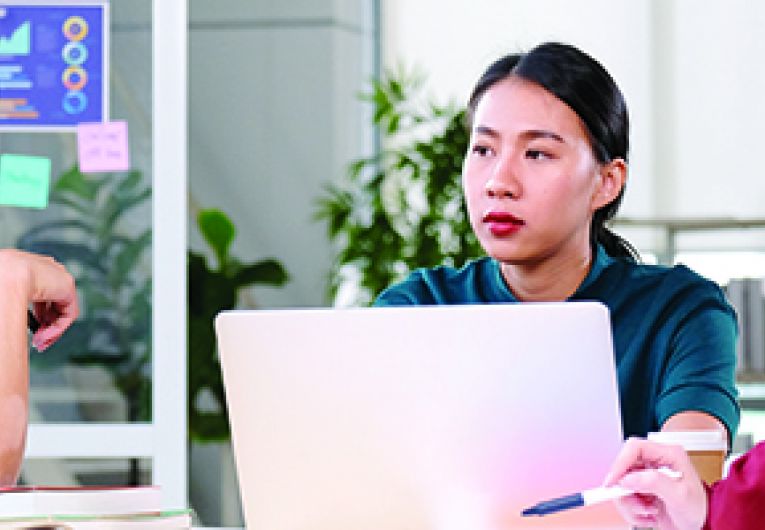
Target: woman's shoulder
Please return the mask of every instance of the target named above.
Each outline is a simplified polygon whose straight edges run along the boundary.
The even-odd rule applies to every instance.
[[[721,287],[714,281],[700,274],[683,264],[678,264],[670,266],[638,263],[619,260],[619,264],[614,270],[616,282],[623,286],[630,285],[633,292],[655,298],[664,298],[676,300],[685,299],[704,304],[704,300],[714,300],[723,305],[727,305],[727,300]]]
[[[680,263],[672,266],[641,263],[624,260],[620,260],[623,265],[623,270],[626,275],[636,280],[667,282],[671,282],[680,285],[696,285],[719,289],[718,284],[698,273],[684,264]]]

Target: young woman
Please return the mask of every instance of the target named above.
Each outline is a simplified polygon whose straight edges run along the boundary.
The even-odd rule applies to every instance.
[[[631,495],[615,502],[627,521],[631,524],[639,527],[650,527],[656,530],[725,530],[750,530],[761,528],[765,519],[765,442],[761,442],[744,455],[733,462],[726,477],[705,489],[683,448],[665,445],[639,439],[629,439],[621,451],[605,481],[606,485],[618,484],[636,491],[640,495]],[[681,479],[674,479],[654,470],[659,467],[669,467],[682,473]]]
[[[463,168],[463,187],[472,227],[488,255],[457,269],[446,267],[417,271],[379,295],[375,306],[597,300],[610,308],[625,436],[642,435],[661,429],[725,429],[731,437],[737,428],[739,413],[734,382],[736,325],[734,313],[718,287],[682,265],[669,268],[639,264],[633,247],[607,229],[604,223],[614,216],[623,197],[627,173],[629,115],[622,94],[606,70],[590,56],[567,44],[545,43],[524,54],[509,55],[492,64],[478,82],[469,101],[471,137]]]
[[[2,248],[0,254],[0,321],[0,364],[3,368],[0,373],[0,486],[15,485],[23,456],[27,421],[28,395],[28,309],[31,303],[34,317],[39,327],[32,337],[32,345],[41,352],[58,339],[79,314],[74,280],[61,264],[48,257]]]

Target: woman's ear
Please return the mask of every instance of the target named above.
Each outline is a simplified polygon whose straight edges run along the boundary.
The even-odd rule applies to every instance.
[[[627,176],[627,164],[622,158],[617,158],[600,167],[598,173],[598,182],[593,194],[591,208],[593,212],[610,203],[617,197],[625,185]]]

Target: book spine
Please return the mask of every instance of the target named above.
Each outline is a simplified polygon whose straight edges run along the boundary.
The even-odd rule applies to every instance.
[[[746,339],[747,333],[745,303],[744,281],[740,279],[731,279],[725,289],[727,298],[736,313],[738,322],[738,334],[736,346],[737,364],[735,373],[740,374],[748,371]]]
[[[749,331],[748,342],[749,340],[749,367],[752,372],[759,374],[765,373],[765,309],[763,306],[763,284],[762,279],[750,279],[747,283],[747,307]]]

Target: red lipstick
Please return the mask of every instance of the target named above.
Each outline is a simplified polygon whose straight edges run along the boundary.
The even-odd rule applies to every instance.
[[[489,229],[494,236],[499,237],[503,237],[511,235],[517,232],[525,223],[524,221],[507,212],[495,211],[490,211],[484,215],[482,221],[488,224]]]

